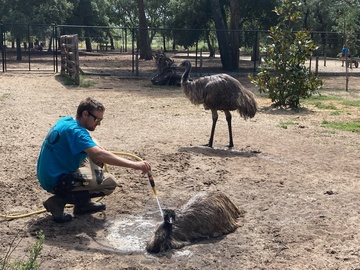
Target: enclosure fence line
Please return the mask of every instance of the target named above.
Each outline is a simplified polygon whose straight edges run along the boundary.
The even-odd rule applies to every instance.
[[[58,72],[58,57],[61,52],[60,36],[78,34],[78,51],[83,53],[85,44],[85,51],[104,53],[126,53],[131,49],[131,74],[138,77],[142,71],[138,59],[137,39],[139,28],[102,26],[68,25],[57,25],[56,23],[49,25],[10,24],[0,22],[0,41],[3,72],[19,70],[38,71],[43,70],[34,67],[38,61],[49,61],[44,71]],[[207,61],[201,62],[206,57],[201,53],[208,52],[212,43],[218,57],[218,44],[216,36],[216,32],[225,30],[193,29],[163,28],[147,28],[152,40],[151,47],[154,52],[160,50],[173,53],[179,52],[183,55],[191,50],[191,56],[187,55],[188,58],[193,57],[195,62],[194,68],[198,72],[199,67],[206,70]],[[238,30],[241,51],[239,60],[250,55],[248,70],[243,72],[243,67],[239,68],[238,73],[256,73],[261,59],[267,56],[260,52],[259,48],[268,42],[268,30]],[[324,66],[326,66],[326,59],[340,60],[338,54],[345,41],[342,33],[312,31],[311,36],[318,48],[313,52],[314,56],[324,60]],[[180,36],[182,40],[191,38],[195,32],[202,33],[195,42],[193,46],[185,49],[176,43]],[[360,42],[357,41],[352,50],[350,64],[355,60],[355,69],[357,64],[356,52],[360,50]],[[20,42],[14,38],[15,30],[22,29]],[[26,59],[17,59],[19,55],[19,49]],[[44,54],[53,56],[45,59]],[[210,37],[210,43],[205,36]],[[38,43],[45,40],[44,44]],[[219,65],[221,69],[221,61]]]

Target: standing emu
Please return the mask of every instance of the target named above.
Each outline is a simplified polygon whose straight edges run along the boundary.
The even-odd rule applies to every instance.
[[[209,143],[204,146],[212,147],[213,143],[214,133],[218,116],[217,110],[224,111],[228,125],[229,139],[229,143],[228,147],[234,147],[233,140],[231,122],[232,117],[230,111],[237,110],[244,119],[251,118],[255,116],[257,109],[257,105],[252,93],[246,89],[244,87],[238,80],[226,74],[220,74],[203,77],[193,81],[188,80],[191,67],[190,61],[186,60],[182,62],[182,66],[186,67],[181,79],[181,85],[185,94],[194,105],[202,104],[206,110],[210,109],[212,113],[212,119],[213,121]]]
[[[216,191],[210,192],[199,192],[193,197],[183,206],[176,212],[173,210],[164,210],[164,222],[159,225],[151,239],[147,242],[146,251],[153,253],[166,252],[173,248],[178,249],[190,244],[194,240],[220,236],[235,231],[240,226],[238,219],[245,213],[237,208],[224,193]]]

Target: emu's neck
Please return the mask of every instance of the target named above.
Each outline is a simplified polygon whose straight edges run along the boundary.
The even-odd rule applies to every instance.
[[[168,222],[164,222],[163,225],[164,230],[167,232],[167,236],[170,236],[172,232],[172,224]]]
[[[185,83],[188,81],[189,74],[191,69],[191,65],[190,63],[186,63],[185,66],[185,71],[182,76],[182,81],[180,82]]]

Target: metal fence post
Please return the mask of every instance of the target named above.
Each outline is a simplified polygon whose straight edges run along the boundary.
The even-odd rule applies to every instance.
[[[57,27],[56,23],[53,23],[52,26],[52,42],[53,58],[54,72],[57,73],[58,73],[58,65],[57,50],[58,46],[57,45]]]
[[[28,70],[31,71],[31,57],[30,46],[29,46],[28,47]],[[28,31],[27,35],[28,43],[30,45],[31,40],[30,39],[30,24],[28,24]]]
[[[2,59],[2,67],[4,73],[5,71],[5,50],[4,37],[5,39],[4,24],[2,20],[0,23],[0,43]]]

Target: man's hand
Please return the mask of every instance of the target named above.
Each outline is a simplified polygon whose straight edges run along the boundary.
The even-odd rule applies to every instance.
[[[138,163],[140,164],[140,166],[139,170],[141,170],[143,174],[145,174],[150,171],[151,171],[151,165],[146,161],[142,161]]]

